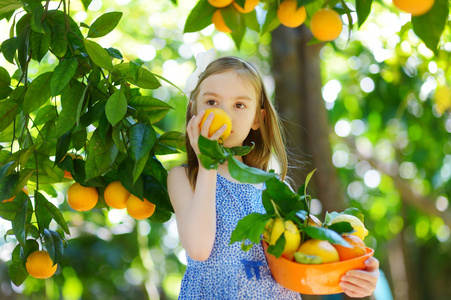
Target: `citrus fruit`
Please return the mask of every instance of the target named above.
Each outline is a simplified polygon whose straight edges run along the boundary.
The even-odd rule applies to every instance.
[[[208,136],[210,137],[224,125],[228,125],[225,131],[220,138],[223,140],[223,141],[227,139],[231,132],[232,128],[232,122],[229,116],[224,110],[217,108],[212,108],[206,110],[203,118],[201,122],[200,127],[202,128],[205,121],[210,113],[214,113],[214,117],[210,126]]]
[[[126,202],[130,195],[130,192],[124,188],[120,181],[114,181],[109,184],[106,188],[104,192],[104,197],[105,201],[110,207],[118,209],[122,209],[126,207]]]
[[[212,22],[217,30],[226,33],[231,33],[232,31],[226,24],[222,15],[220,9],[219,9],[215,11],[212,16]]]
[[[284,0],[279,6],[277,12],[277,16],[281,24],[285,26],[294,28],[299,26],[305,21],[307,14],[304,6],[297,8],[297,0]]]
[[[301,245],[295,254],[295,258],[300,256],[296,254],[302,254],[313,259],[311,263],[316,264],[323,263],[327,263],[339,261],[339,256],[337,251],[331,243],[325,240],[311,239],[301,244]],[[300,263],[309,263],[307,260]],[[298,262],[300,261],[296,259]]]
[[[234,1],[232,0],[208,0],[208,1],[212,6],[220,8],[225,7],[229,5]]]
[[[339,14],[335,10],[328,8],[322,8],[313,14],[311,21],[310,28],[312,33],[315,38],[321,41],[331,41],[336,39],[340,34],[342,30],[343,26],[342,20]]]
[[[334,224],[340,222],[349,222],[355,231],[351,234],[356,236],[360,238],[363,241],[366,236],[368,235],[368,231],[360,219],[352,215],[346,214],[341,214],[334,218],[331,222],[331,224]]]
[[[352,248],[345,247],[337,244],[332,246],[337,250],[339,257],[341,262],[342,261],[352,259],[366,254],[366,248],[364,243],[361,239],[356,236],[352,235],[347,235],[349,236],[343,236],[344,240],[351,244]]]
[[[289,260],[293,260],[294,254],[299,247],[301,240],[300,232],[295,224],[290,220],[284,220],[280,218],[270,219],[274,221],[268,222],[265,227],[268,232],[265,236],[269,236],[269,245],[275,245],[280,236],[284,233],[285,242],[285,246],[283,251],[282,256]]]
[[[98,193],[95,187],[85,187],[76,182],[69,187],[67,194],[67,199],[69,206],[73,209],[77,211],[86,211],[90,210],[96,206],[98,199]]]
[[[2,203],[12,202],[14,200],[15,196],[12,197],[8,199],[3,200]],[[25,185],[22,190],[24,192],[28,195],[29,195],[29,192],[27,186]]]
[[[243,13],[248,13],[254,10],[257,5],[258,5],[259,1],[260,0],[246,0],[244,5],[244,9],[240,6],[237,3],[233,2],[233,5],[238,12]]]
[[[418,16],[422,15],[426,13],[431,9],[434,4],[435,0],[393,0],[394,5],[401,10],[402,10],[413,15],[411,16]]]
[[[150,217],[154,213],[156,206],[145,198],[144,197],[144,201],[143,201],[137,197],[132,194],[131,193],[128,199],[127,198],[126,206],[128,214],[135,219],[140,220],[142,220]]]
[[[53,263],[47,251],[35,251],[28,256],[26,263],[26,269],[30,276],[39,279],[45,279],[51,277],[55,273],[57,269],[57,265]]]

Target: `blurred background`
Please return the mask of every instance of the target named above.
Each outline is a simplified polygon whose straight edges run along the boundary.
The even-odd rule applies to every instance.
[[[451,299],[451,215],[449,205],[451,193],[451,107],[450,70],[451,37],[448,27],[440,44],[440,56],[436,56],[413,34],[409,15],[397,11],[389,0],[373,1],[373,10],[365,24],[349,38],[346,25],[341,35],[334,43],[308,45],[311,32],[304,26],[294,29],[281,27],[264,35],[248,30],[238,51],[229,35],[216,31],[212,25],[197,33],[183,34],[185,19],[197,0],[184,0],[175,5],[169,0],[93,0],[85,12],[81,1],[70,1],[71,15],[76,22],[90,23],[105,12],[120,11],[124,13],[117,29],[97,41],[105,48],[112,47],[120,49],[126,61],[141,60],[146,68],[166,78],[181,88],[195,67],[195,54],[215,47],[218,56],[234,55],[250,61],[261,70],[267,87],[284,121],[288,143],[287,149],[292,155],[291,176],[297,188],[302,185],[306,174],[318,167],[311,188],[313,213],[323,219],[326,211],[341,211],[351,206],[361,209],[365,216],[365,224],[370,233],[365,240],[366,245],[374,249],[382,272],[375,299]],[[7,263],[17,242],[11,237],[0,239],[0,299],[161,299],[177,299],[186,262],[185,253],[179,242],[174,218],[163,224],[133,220],[124,211],[100,209],[81,214],[70,209],[64,199],[69,184],[60,184],[54,203],[62,209],[70,227],[71,235],[56,274],[45,281],[29,277],[19,288],[9,281]],[[156,126],[164,130],[184,131],[184,116],[187,102],[185,96],[171,85],[163,82],[161,88],[148,92],[175,107]],[[48,53],[40,65],[32,60],[30,75],[36,74],[55,62],[55,57]],[[184,161],[184,154],[159,157],[168,170]],[[11,23],[1,20],[0,25],[0,40],[6,40]],[[0,236],[4,236],[11,223],[0,219]],[[343,299],[339,297],[304,297],[304,299]],[[1,55],[0,65],[8,69],[8,64]],[[49,2],[56,7],[58,2]]]

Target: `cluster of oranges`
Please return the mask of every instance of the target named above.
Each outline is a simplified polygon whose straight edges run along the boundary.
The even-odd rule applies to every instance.
[[[137,197],[124,188],[120,182],[121,181],[114,181],[107,186],[104,193],[105,202],[111,207],[117,209],[122,209],[126,208],[129,215],[135,219],[141,220],[151,217],[155,210],[156,206],[145,198],[142,200]],[[98,190],[94,187],[85,187],[76,182],[69,187],[67,194],[67,200],[70,207],[75,210],[83,212],[88,211],[95,207],[97,204],[99,197]]]
[[[313,239],[313,238],[302,241],[300,230],[293,221],[280,218],[274,218],[269,220],[265,226],[264,239],[271,245],[275,245],[277,241],[283,233],[285,240],[285,247],[282,254],[283,258],[303,264],[318,264],[335,262],[347,260],[362,256],[366,254],[366,247],[363,241],[368,232],[361,221],[357,217],[347,214],[340,214],[330,221],[326,226],[341,222],[349,222],[355,231],[350,234],[343,234],[342,238],[352,246],[350,248],[335,244],[331,244],[328,240]],[[322,222],[314,216],[310,215],[307,226],[323,226]]]
[[[312,34],[318,41],[331,41],[336,39],[340,34],[343,28],[343,23],[340,14],[331,8],[326,7],[318,10],[311,16],[310,27]],[[285,26],[294,28],[303,24],[308,16],[304,6],[298,7],[297,0],[284,0],[279,3],[277,13],[277,17],[281,24]],[[232,0],[207,0],[210,4],[218,9],[213,13],[212,22],[217,30],[222,32],[231,33],[232,31],[225,22],[220,9],[232,5],[240,13],[248,13],[253,11],[260,1],[256,0],[245,0],[244,8],[241,7]],[[412,16],[419,16],[428,12],[434,4],[435,0],[393,0],[394,5],[399,9],[412,14]]]
[[[342,31],[343,25],[340,15],[336,11],[329,8],[323,8],[314,13],[311,19],[310,28],[314,37],[321,41],[330,41],[336,39]],[[278,5],[277,15],[279,22],[285,26],[294,28],[303,24],[307,16],[306,10],[304,6],[298,7],[296,0],[284,0]],[[253,11],[260,1],[256,0],[246,0],[244,7],[241,7],[232,0],[207,0],[211,5],[218,8],[213,14],[212,18],[212,22],[217,30],[223,32],[230,33],[233,31],[226,25],[220,9],[232,5],[240,13],[248,13]]]

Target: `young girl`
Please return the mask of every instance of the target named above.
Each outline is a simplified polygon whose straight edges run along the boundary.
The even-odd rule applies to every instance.
[[[168,176],[168,191],[176,216],[180,240],[186,251],[188,263],[186,272],[183,278],[179,299],[300,299],[300,295],[276,283],[270,272],[261,245],[255,245],[247,252],[242,251],[240,243],[229,244],[231,233],[239,220],[252,212],[265,213],[261,199],[263,184],[256,185],[239,183],[229,175],[227,164],[219,165],[218,170],[207,170],[198,161],[199,148],[197,142],[200,134],[207,137],[213,115],[208,116],[204,126],[200,130],[200,124],[206,109],[214,107],[223,109],[232,118],[232,132],[223,144],[227,147],[247,145],[255,141],[255,147],[246,157],[235,157],[248,165],[264,170],[277,169],[283,180],[287,171],[287,160],[277,114],[265,91],[260,74],[252,65],[236,57],[223,57],[212,62],[200,74],[190,97],[187,113],[186,141],[188,160],[187,166],[173,167]],[[362,297],[372,294],[378,278],[378,261],[372,258],[367,261],[367,269],[363,271],[349,271],[342,279],[341,285],[345,293],[352,297]],[[226,129],[224,125],[209,139],[218,139]]]

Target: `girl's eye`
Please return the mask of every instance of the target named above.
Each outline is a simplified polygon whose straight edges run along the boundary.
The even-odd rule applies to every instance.
[[[241,103],[237,103],[235,106],[238,108],[245,108],[245,105]]]
[[[208,100],[206,103],[209,105],[215,105],[216,102],[213,100]]]

